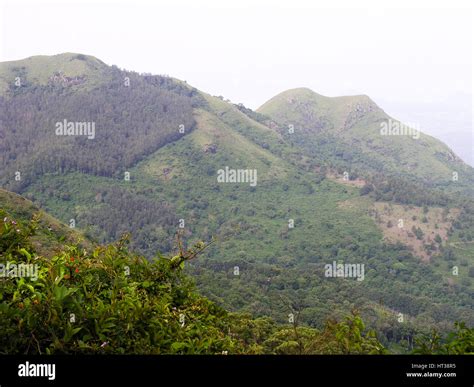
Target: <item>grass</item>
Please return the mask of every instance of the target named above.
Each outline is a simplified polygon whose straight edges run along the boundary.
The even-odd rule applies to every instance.
[[[0,94],[4,94],[14,82],[16,77],[20,77],[22,84],[33,84],[46,85],[53,74],[60,71],[66,76],[70,77],[81,76],[86,76],[88,87],[92,87],[100,83],[106,82],[108,79],[103,77],[106,65],[95,57],[72,53],[64,53],[59,55],[49,56],[35,56],[20,60],[0,63]]]

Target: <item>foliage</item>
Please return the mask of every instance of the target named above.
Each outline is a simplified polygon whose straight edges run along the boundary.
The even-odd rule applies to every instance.
[[[74,246],[64,246],[64,251],[49,259],[36,255],[18,243],[18,236],[11,233],[9,223],[2,224],[2,256],[10,266],[22,264],[38,265],[37,279],[30,277],[9,277],[0,279],[0,331],[0,353],[39,354],[68,353],[155,353],[206,353],[239,352],[241,347],[238,342],[226,335],[231,323],[227,312],[194,292],[192,284],[179,267],[172,267],[172,261],[159,255],[151,262],[144,258],[129,253],[126,248],[127,237],[112,245],[98,247],[89,253]]]
[[[334,320],[327,321],[322,331],[306,327],[296,327],[285,329],[280,329],[267,340],[264,344],[269,350],[279,354],[381,354],[386,353],[386,350],[376,337],[375,331],[372,330],[366,331],[365,326],[360,316],[356,313],[346,317],[344,321],[338,322]]]
[[[467,327],[465,323],[461,322],[455,322],[455,330],[443,336],[438,331],[434,330],[429,334],[420,335],[416,340],[416,344],[413,353],[420,354],[436,354],[449,355],[470,354],[474,354],[474,329]]]

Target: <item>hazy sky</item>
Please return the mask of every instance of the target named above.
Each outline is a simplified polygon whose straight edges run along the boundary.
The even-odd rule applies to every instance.
[[[466,161],[474,166],[474,136],[472,124],[473,22],[472,0],[426,1],[305,1],[295,0],[277,1],[239,0],[107,1],[95,0],[48,2],[40,1],[0,0],[1,24],[0,61],[12,60],[40,54],[50,55],[65,52],[78,52],[95,56],[107,63],[131,70],[169,75],[182,79],[204,91],[225,97],[255,109],[277,93],[290,88],[306,86],[323,95],[367,94],[391,115],[402,120],[419,124],[422,131],[433,135],[447,143]]]

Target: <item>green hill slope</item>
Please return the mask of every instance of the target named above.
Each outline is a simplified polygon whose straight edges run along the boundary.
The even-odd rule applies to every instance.
[[[59,84],[67,84],[76,86],[86,84],[90,87],[107,81],[108,66],[106,64],[94,57],[81,54],[69,53],[65,53],[53,56],[36,56],[21,60],[5,62],[0,63],[0,93],[5,95],[9,91],[18,90],[22,87],[36,85],[46,86],[54,83]]]
[[[65,244],[69,243],[79,245],[84,248],[90,248],[92,245],[81,232],[66,226],[50,215],[46,213],[30,201],[19,195],[2,189],[0,189],[0,217],[4,223],[11,224],[11,229],[13,233],[18,232],[21,236],[25,232],[26,225],[34,220],[35,232],[28,240],[32,247],[40,254],[49,257],[55,254]],[[18,219],[23,224],[12,224],[10,223]],[[0,257],[4,258],[2,250]]]
[[[307,89],[292,89],[279,94],[260,107],[257,112],[267,116],[285,128],[292,124],[295,132],[290,136],[291,140],[315,160],[321,163],[337,165],[349,172],[362,176],[378,173],[387,176],[400,176],[433,187],[442,187],[448,192],[456,192],[473,193],[474,175],[473,169],[467,165],[460,159],[443,143],[421,132],[401,128],[399,132],[405,135],[396,135],[395,126],[399,121],[390,117],[367,96],[333,97],[325,97]],[[391,124],[393,131],[382,134],[382,128]],[[457,180],[453,180],[453,172],[457,172]]]

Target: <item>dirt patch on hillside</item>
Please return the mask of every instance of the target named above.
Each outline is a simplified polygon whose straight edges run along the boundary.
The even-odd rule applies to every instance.
[[[351,179],[350,175],[339,175],[333,172],[330,172],[326,174],[326,178],[330,180],[334,181],[338,183],[359,188],[363,187],[366,183],[366,181],[362,179],[358,178],[356,178],[352,180]]]
[[[447,233],[453,222],[459,214],[459,209],[453,209],[447,210],[442,208],[436,207],[425,208],[408,205],[403,205],[380,202],[375,202],[370,212],[370,214],[381,229],[386,240],[392,243],[399,242],[412,248],[415,255],[421,257],[424,262],[429,262],[432,255],[437,253],[441,245],[445,244],[448,238]]]

